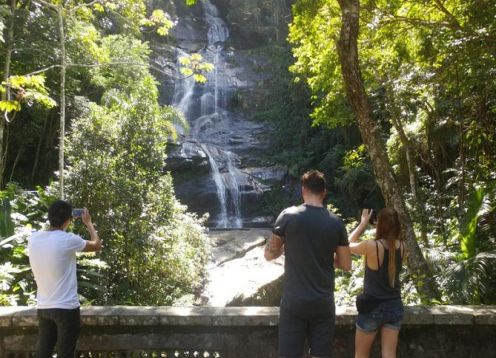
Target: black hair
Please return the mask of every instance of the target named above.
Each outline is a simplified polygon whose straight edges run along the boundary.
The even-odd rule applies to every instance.
[[[72,217],[72,206],[70,203],[63,200],[57,200],[51,204],[48,210],[48,217],[51,227],[61,227],[66,221]]]
[[[326,181],[323,173],[317,170],[310,170],[303,174],[301,181],[302,186],[304,187],[314,194],[319,195],[326,191]]]

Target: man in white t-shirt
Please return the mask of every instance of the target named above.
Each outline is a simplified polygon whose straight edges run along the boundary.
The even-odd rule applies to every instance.
[[[101,250],[102,244],[92,222],[88,210],[84,209],[81,217],[90,235],[90,241],[84,240],[80,236],[65,232],[73,219],[71,203],[61,200],[57,200],[48,208],[48,215],[50,226],[48,230],[33,233],[29,239],[28,244],[29,260],[37,286],[37,308],[39,323],[38,358],[51,358],[56,344],[57,346],[57,358],[74,358],[77,341],[80,330],[80,305],[77,290],[76,261],[76,252],[84,251],[88,252]]]

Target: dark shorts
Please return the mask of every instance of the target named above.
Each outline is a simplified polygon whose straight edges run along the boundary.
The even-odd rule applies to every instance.
[[[280,357],[297,358],[301,358],[303,355],[305,340],[307,337],[310,354],[313,356],[327,358],[333,356],[333,348],[332,344],[333,340],[335,324],[335,312],[311,313],[306,313],[296,312],[285,307],[281,306],[280,313],[278,343],[279,341],[278,353]]]
[[[404,312],[403,305],[400,299],[396,300],[385,301],[372,311],[366,314],[359,314],[357,318],[356,326],[361,332],[374,334],[380,327],[386,327],[391,329],[400,330]]]

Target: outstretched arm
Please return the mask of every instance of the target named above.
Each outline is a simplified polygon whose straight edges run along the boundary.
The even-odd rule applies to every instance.
[[[284,245],[283,241],[281,237],[274,234],[272,234],[272,235],[267,242],[267,243],[264,250],[264,256],[267,261],[269,261],[277,258],[281,256],[284,250]]]

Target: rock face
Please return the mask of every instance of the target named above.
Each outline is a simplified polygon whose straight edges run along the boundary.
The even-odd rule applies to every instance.
[[[275,74],[260,70],[260,65],[267,62],[262,48],[276,42],[285,40],[290,19],[290,4],[280,0],[256,0],[252,1],[230,0],[203,0],[191,7],[184,6],[184,0],[173,0],[163,3],[164,9],[178,22],[165,42],[152,41],[153,61],[168,75],[160,75],[161,99],[164,104],[171,104],[184,113],[189,124],[189,132],[178,125],[179,141],[169,147],[166,168],[172,172],[177,197],[193,211],[201,215],[208,213],[210,227],[240,227],[267,226],[274,218],[264,217],[261,199],[262,195],[276,187],[282,186],[288,169],[280,166],[267,166],[263,159],[270,150],[270,129],[266,125],[249,120],[250,113],[256,112],[259,95],[267,93],[262,89],[264,81]],[[200,52],[205,60],[214,64],[215,70],[208,75],[207,84],[196,84],[193,79],[181,79],[178,65],[169,61],[193,52]]]
[[[285,40],[287,33],[287,26],[291,18],[291,13],[290,8],[292,1],[280,0],[214,0],[213,2],[219,9],[222,15],[227,21],[233,34],[230,42],[233,47],[240,49],[253,48]]]
[[[209,235],[213,249],[213,255],[209,270],[209,282],[204,293],[206,305],[215,306],[223,306],[230,305],[243,299],[249,300],[257,295],[261,288],[266,287],[274,281],[280,280],[284,270],[284,259],[281,257],[268,263],[264,258],[263,253],[265,243],[271,234],[271,230],[261,229],[244,230],[211,231]],[[275,302],[280,299],[280,292],[276,289],[273,293]]]

